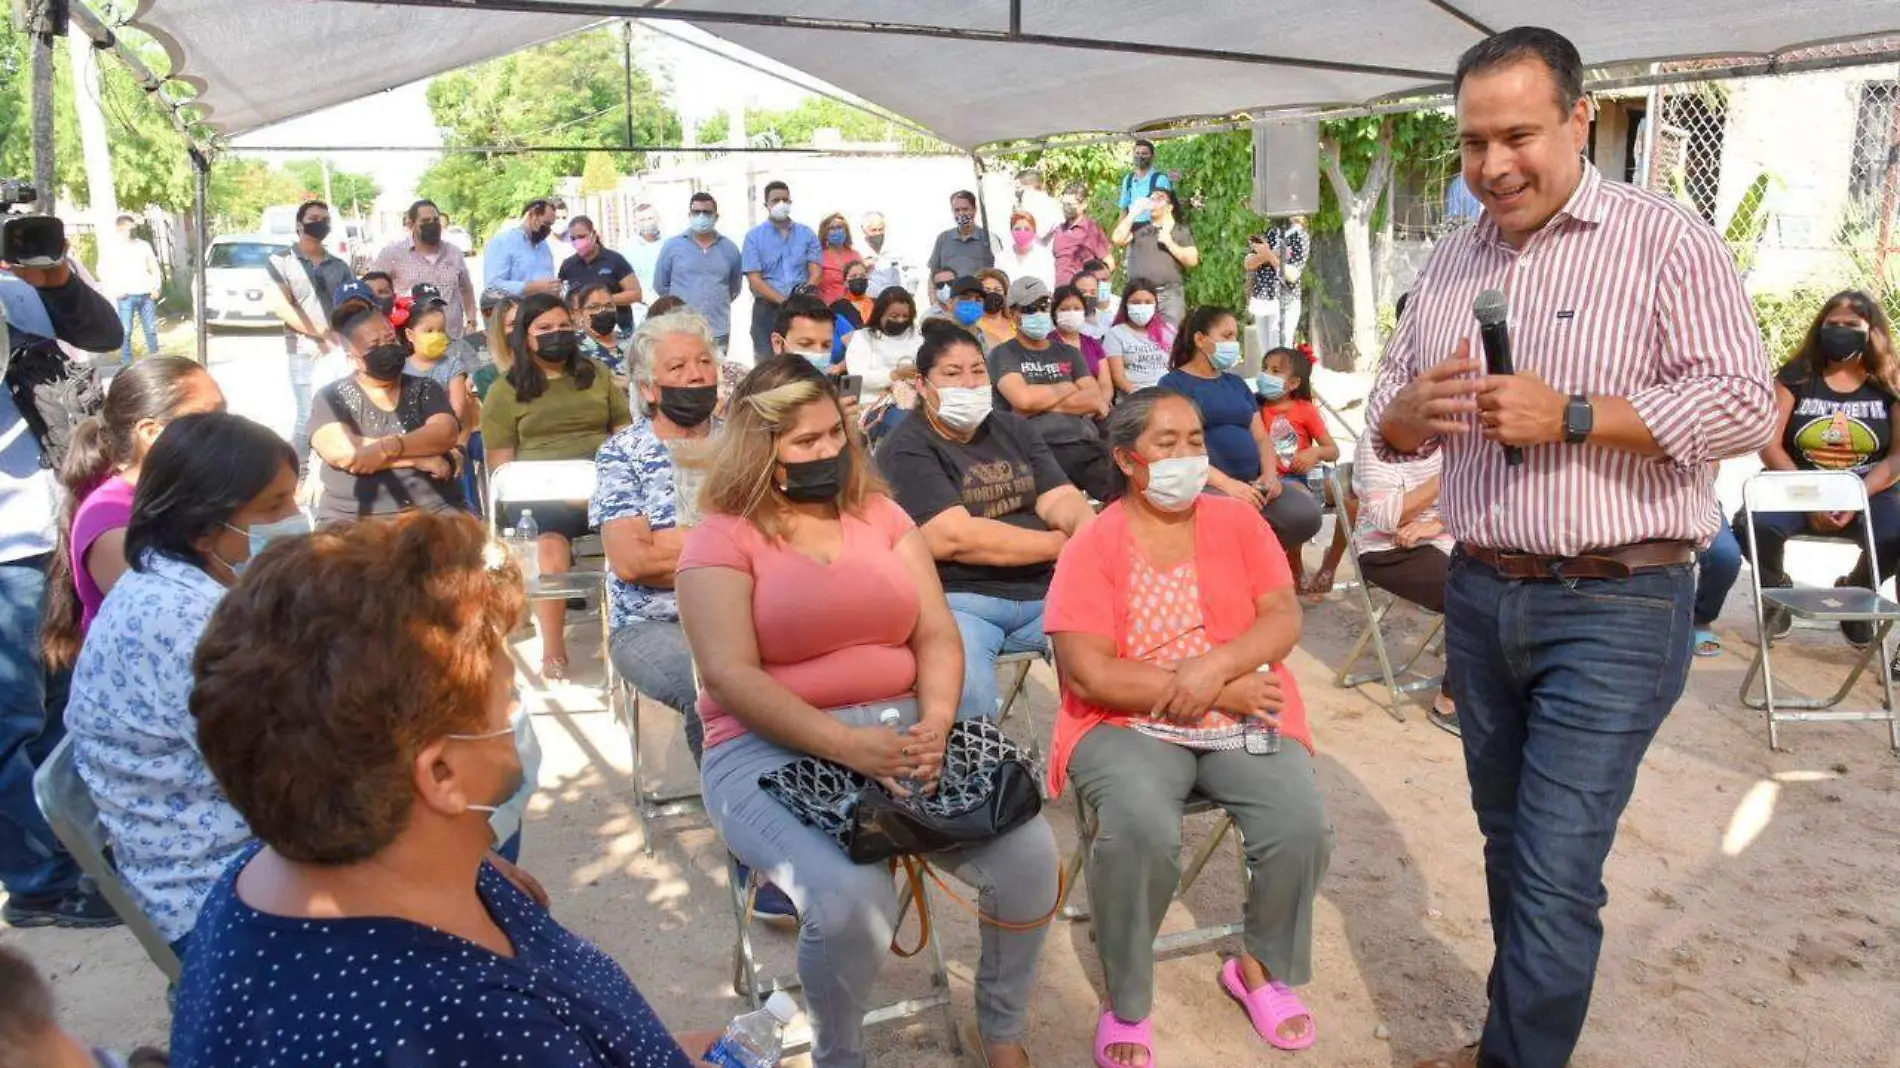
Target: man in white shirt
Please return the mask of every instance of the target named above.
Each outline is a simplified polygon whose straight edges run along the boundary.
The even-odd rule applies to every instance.
[[[892,285],[909,290],[913,286],[909,276],[916,268],[887,243],[887,223],[882,213],[874,211],[864,214],[859,225],[866,243],[859,251],[871,271],[868,283],[868,292],[874,298]]]
[[[135,235],[137,219],[129,213],[117,217],[115,235],[100,249],[100,281],[107,294],[115,301],[125,337],[121,347],[122,366],[130,365],[134,357],[132,326],[135,316],[142,326],[147,356],[157,355],[160,351],[156,323],[156,303],[163,285],[162,273],[152,245]]]
[[[1017,202],[1020,209],[1029,213],[1035,221],[1037,241],[1045,244],[1051,241],[1056,230],[1064,220],[1061,204],[1056,198],[1044,191],[1042,175],[1036,169],[1025,169],[1017,173]],[[1059,285],[1063,281],[1058,279],[1053,282]]]

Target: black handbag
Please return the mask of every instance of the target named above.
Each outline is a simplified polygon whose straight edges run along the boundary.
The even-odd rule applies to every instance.
[[[882,785],[840,765],[814,757],[805,757],[759,777],[759,786],[803,822],[832,838],[855,864],[882,863],[901,856],[926,854],[992,840],[1037,817],[1042,801],[1037,767],[1016,743],[989,721],[958,722],[949,733],[942,773],[934,794],[906,799],[894,797]]]

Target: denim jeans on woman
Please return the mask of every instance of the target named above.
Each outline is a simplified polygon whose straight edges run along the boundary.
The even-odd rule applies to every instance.
[[[38,808],[31,786],[35,770],[65,733],[58,714],[50,709],[38,635],[44,610],[47,554],[0,563],[0,885],[9,895],[38,902],[59,898],[77,887],[80,873],[74,861],[57,840]]]
[[[995,662],[1000,654],[1030,652],[1045,654],[1049,646],[1043,630],[1043,601],[1020,601],[965,592],[952,592],[946,596],[961,635],[964,655],[964,680],[958,720],[993,719],[998,715],[999,690]]]
[[[1699,552],[1697,558],[1698,572],[1692,620],[1698,626],[1709,626],[1719,617],[1727,596],[1738,578],[1742,560],[1742,550],[1733,530],[1725,524],[1720,527],[1709,547]]]
[[[1481,1064],[1489,1068],[1563,1068],[1575,1047],[1589,1007],[1602,940],[1603,869],[1644,754],[1660,725],[1683,691],[1690,662],[1694,576],[1690,564],[1645,569],[1626,579],[1513,580],[1459,552],[1450,563],[1445,614],[1448,681],[1459,715],[1474,807],[1482,834],[1495,951],[1489,980],[1490,1010],[1481,1042]]]
[[[873,1006],[872,987],[888,952],[898,908],[897,883],[886,864],[854,865],[833,840],[804,823],[759,787],[759,777],[802,756],[749,733],[710,748],[705,754],[702,783],[709,816],[737,860],[765,875],[792,899],[800,917],[798,969],[813,1026],[813,1064],[819,1068],[858,1068],[865,1063],[862,1035],[864,1014]],[[934,855],[930,861],[976,890],[980,910],[1007,923],[1025,924],[1044,918],[1056,901],[1059,859],[1050,826],[1041,817],[981,846]],[[1015,1043],[1023,1039],[1046,924],[1027,931],[1009,931],[984,923],[974,991],[978,1022],[986,1042]],[[942,909],[937,916],[962,915],[957,909]]]
[[[1861,559],[1849,578],[1850,585],[1869,587],[1864,548],[1867,540],[1863,524],[1871,519],[1878,568],[1883,581],[1892,577],[1900,562],[1900,486],[1870,496],[1868,513],[1857,517],[1842,531],[1825,534],[1816,533],[1809,525],[1806,512],[1756,513],[1754,525],[1762,585],[1766,587],[1785,584],[1784,558],[1786,542],[1795,536],[1814,537],[1850,542],[1861,550]],[[1747,534],[1743,524],[1745,514],[1737,514],[1734,524],[1734,536],[1745,546]]]

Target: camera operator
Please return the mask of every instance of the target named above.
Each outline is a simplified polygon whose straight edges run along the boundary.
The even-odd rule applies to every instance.
[[[51,343],[54,339],[88,351],[113,351],[123,343],[123,331],[115,307],[82,279],[67,259],[46,267],[0,262],[0,307],[8,337],[0,342],[0,367],[7,368],[7,388],[0,388],[0,885],[8,894],[2,916],[10,926],[99,927],[120,922],[89,880],[82,886],[79,869],[54,836],[35,804],[31,782],[34,768],[62,735],[57,709],[63,705],[64,680],[49,686],[39,658],[39,634],[45,594],[47,563],[56,546],[57,482],[41,446],[40,431],[23,415],[15,396],[20,377],[13,361],[29,358],[65,360]]]

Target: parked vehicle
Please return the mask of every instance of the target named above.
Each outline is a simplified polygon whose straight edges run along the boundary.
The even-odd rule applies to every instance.
[[[221,326],[277,326],[281,323],[269,310],[265,295],[275,286],[265,266],[268,257],[291,247],[292,240],[280,234],[221,235],[211,240],[206,259],[206,319],[209,324]]]

